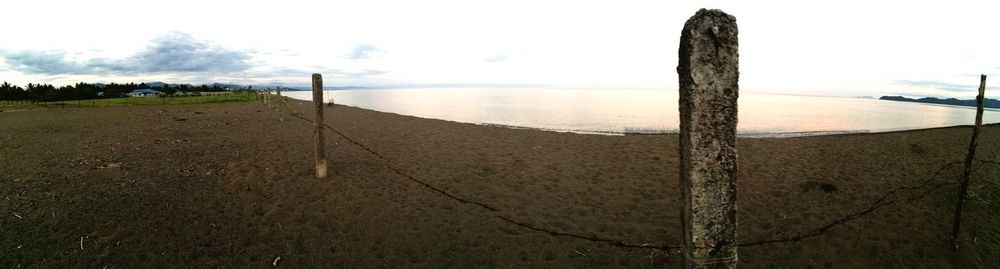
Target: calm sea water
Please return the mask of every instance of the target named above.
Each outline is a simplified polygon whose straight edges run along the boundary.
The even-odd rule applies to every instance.
[[[677,133],[679,128],[677,90],[610,90],[479,88],[443,88],[409,89],[348,90],[326,91],[324,95],[328,102],[332,98],[335,103],[400,114],[469,123],[501,125],[583,133],[621,134],[630,133]],[[738,135],[746,137],[776,137],[861,132],[875,132],[973,124],[975,113],[973,108],[853,98],[744,93],[739,97],[739,112]],[[1000,123],[1000,110],[987,110],[984,114],[984,123]],[[311,100],[311,91],[292,91],[282,93],[296,99]]]

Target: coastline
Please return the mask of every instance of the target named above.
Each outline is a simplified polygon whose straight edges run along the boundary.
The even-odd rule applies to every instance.
[[[451,122],[461,124],[467,124],[505,128],[543,131],[561,133],[588,134],[593,135],[616,136],[678,136],[679,130],[641,130],[641,131],[626,129],[619,132],[611,131],[589,130],[565,129],[554,129],[548,128],[520,126],[503,124],[462,122],[443,119],[439,119],[381,111],[356,106],[336,104],[337,105],[383,113],[429,120],[437,120]],[[924,127],[908,129],[888,130],[873,131],[867,130],[841,130],[819,131],[772,132],[751,132],[737,133],[737,138],[789,138],[827,136],[843,136],[873,134],[880,134],[917,131],[956,128],[971,128],[971,124],[957,125],[933,127]],[[982,127],[993,126],[1000,126],[1000,123],[984,123]],[[307,100],[289,99],[293,102],[312,102]]]

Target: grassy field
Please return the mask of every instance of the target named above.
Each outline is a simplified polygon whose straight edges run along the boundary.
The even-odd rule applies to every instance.
[[[123,106],[146,105],[181,104],[203,104],[214,103],[243,102],[256,100],[258,96],[256,93],[231,93],[233,94],[196,96],[145,97],[131,97],[100,99],[59,101],[51,102],[27,103],[9,103],[5,101],[0,102],[0,111],[5,110],[25,110],[47,108],[64,108],[87,107],[110,107]]]

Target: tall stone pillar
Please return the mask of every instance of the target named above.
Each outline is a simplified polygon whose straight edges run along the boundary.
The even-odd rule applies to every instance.
[[[680,90],[679,108],[681,118],[679,144],[681,160],[680,174],[683,207],[682,220],[684,233],[683,256],[685,268],[735,268],[737,264],[737,180],[737,161],[736,140],[738,85],[738,32],[735,17],[718,10],[701,9],[685,23],[681,36],[678,71]]]

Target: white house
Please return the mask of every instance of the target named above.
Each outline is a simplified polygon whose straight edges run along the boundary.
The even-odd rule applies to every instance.
[[[137,89],[127,94],[132,97],[142,97],[157,96],[161,94],[161,92],[150,89]]]

